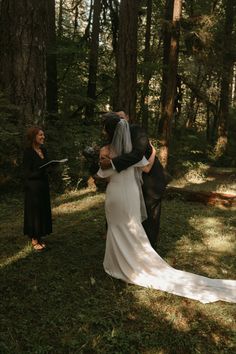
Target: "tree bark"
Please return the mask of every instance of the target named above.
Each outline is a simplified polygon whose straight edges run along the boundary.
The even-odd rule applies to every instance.
[[[121,0],[120,7],[118,48],[117,77],[117,100],[114,108],[125,111],[134,122],[136,118],[136,97],[137,75],[137,29],[138,15],[139,1],[135,0]]]
[[[143,65],[143,86],[141,94],[140,104],[140,108],[142,120],[142,125],[148,132],[148,119],[149,121],[148,103],[149,83],[151,78],[150,59],[151,55],[150,50],[151,28],[152,10],[152,0],[147,0],[147,10],[146,23],[145,44],[144,56]]]
[[[92,27],[91,42],[89,60],[89,76],[88,81],[87,94],[88,102],[86,108],[86,120],[89,122],[93,120],[94,116],[94,111],[96,99],[96,84],[97,80],[98,58],[99,39],[100,25],[101,4],[101,0],[94,0],[93,23]]]
[[[178,61],[179,39],[179,22],[181,17],[182,5],[182,0],[173,0],[172,30],[171,31],[170,47],[168,65],[168,74],[166,80],[166,88],[164,89],[163,102],[160,130],[161,134],[161,138],[160,159],[162,163],[165,168],[167,167],[169,150],[169,146],[171,134],[171,127],[174,111],[176,96],[176,87],[177,73]]]
[[[162,31],[163,41],[163,57],[162,72],[161,93],[161,119],[159,123],[159,133],[162,133],[163,127],[164,108],[166,103],[166,92],[167,88],[168,72],[169,58],[170,54],[171,34],[171,30],[173,15],[173,7],[174,3],[173,0],[166,0],[165,9],[165,20]]]
[[[57,31],[57,35],[59,39],[62,37],[63,33],[63,0],[59,0],[59,9],[57,27],[58,28]]]
[[[111,107],[115,110],[115,107],[117,107],[117,100],[118,90],[117,86],[118,78],[118,42],[119,22],[119,4],[118,0],[109,0],[108,5],[109,3],[109,9],[111,22],[112,36],[112,46],[115,58],[115,74],[112,91],[110,98],[110,103]]]
[[[236,63],[234,63],[233,70],[232,88],[232,99],[231,97],[232,102],[232,104],[231,102],[233,108],[235,108],[236,106]]]
[[[0,46],[1,50],[0,63],[0,79],[1,87],[5,92],[9,98],[10,102],[18,106],[20,117],[19,122],[22,127],[30,124],[43,122],[46,109],[46,45],[45,41],[46,33],[46,0],[39,1],[35,0],[14,1],[6,0],[1,0],[0,27]]]
[[[236,6],[232,0],[226,0],[225,9],[225,20],[224,39],[225,37],[224,46],[223,56],[222,77],[221,83],[220,102],[218,122],[218,136],[215,149],[217,157],[223,155],[226,150],[228,141],[228,121],[230,98],[230,94],[231,82],[233,66],[233,56],[231,52],[233,43],[233,36],[232,36],[234,20],[234,14]]]
[[[48,0],[47,3],[47,46],[46,44],[47,52],[46,62],[47,72],[47,112],[49,115],[49,117],[55,117],[58,111],[57,92],[58,92],[57,85],[57,62],[56,49],[55,16],[55,0]]]

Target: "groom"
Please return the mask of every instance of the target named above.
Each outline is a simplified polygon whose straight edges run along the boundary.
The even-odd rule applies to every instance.
[[[157,157],[149,173],[142,173],[143,181],[143,194],[147,211],[147,219],[143,222],[143,226],[153,248],[156,249],[160,226],[161,205],[162,197],[166,187],[167,183],[162,165],[161,164]],[[130,124],[130,129],[132,145],[132,151],[130,152],[114,158],[110,160],[105,159],[100,162],[100,167],[103,169],[113,168],[120,172],[135,164],[145,156],[148,160],[152,152],[152,148],[144,129],[135,124]],[[118,112],[115,112],[120,118],[130,120],[123,110]],[[108,119],[109,114],[114,115],[114,112],[103,115]]]

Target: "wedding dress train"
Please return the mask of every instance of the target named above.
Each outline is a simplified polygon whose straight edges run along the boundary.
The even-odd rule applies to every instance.
[[[140,202],[140,195],[138,185],[135,179],[135,167],[131,167],[119,173],[112,170],[105,171],[99,170],[98,175],[104,178],[110,175],[110,181],[108,184],[106,192],[105,209],[108,226],[104,264],[105,271],[114,278],[120,279],[126,282],[163,291],[199,301],[203,303],[208,303],[220,300],[228,302],[236,302],[236,281],[232,280],[213,279],[183,271],[175,269],[169,265],[155,252],[151,246],[141,223]]]

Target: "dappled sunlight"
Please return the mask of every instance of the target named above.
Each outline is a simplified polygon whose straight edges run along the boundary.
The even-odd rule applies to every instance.
[[[208,177],[206,177],[207,169],[208,171],[209,167],[210,166],[202,164],[197,168],[191,169],[182,176],[173,180],[170,184],[172,186],[182,188],[186,187],[193,184],[199,185],[200,184],[206,183],[206,180],[211,180],[213,179],[208,179]],[[215,179],[214,177],[213,181]]]
[[[181,177],[172,181],[169,185],[173,187],[180,188],[190,187],[190,186],[207,184],[207,182],[211,182],[211,183],[215,181],[215,179],[214,177],[210,177],[204,178],[200,176],[194,177],[196,176],[184,176],[186,177]],[[198,188],[199,190],[199,187]]]
[[[129,352],[130,343],[137,343],[140,353],[169,353],[174,349],[181,353],[188,353],[189,343],[196,344],[196,351],[202,353],[206,349],[230,347],[233,321],[233,306],[220,302],[209,305],[203,305],[198,302],[156,290],[128,284],[109,277],[103,272],[102,265],[105,242],[100,236],[105,231],[104,208],[104,195],[84,190],[85,194],[70,193],[58,198],[53,209],[54,221],[54,233],[47,241],[48,249],[43,255],[34,253],[29,242],[19,236],[22,223],[22,214],[16,219],[12,214],[2,236],[2,244],[10,256],[2,264],[2,287],[7,295],[4,299],[3,315],[6,319],[6,325],[10,327],[12,319],[17,319],[16,327],[18,338],[22,338],[22,334],[31,341],[35,331],[50,336],[57,332],[58,349],[60,345],[65,350],[76,350],[73,343],[79,343],[79,349],[86,343],[85,349],[102,352],[108,340],[113,344],[111,351],[120,343],[119,351]],[[216,238],[222,228],[233,232],[234,221],[232,213],[174,200],[163,202],[162,241],[171,264],[176,256],[179,269],[185,269],[201,274],[204,266],[207,275],[219,277],[218,269],[226,264],[221,259],[228,252],[208,252],[204,239]],[[35,303],[40,316],[36,325],[30,333],[27,324],[35,321]],[[208,232],[212,228],[218,230],[209,237]],[[125,343],[128,331],[131,339],[129,344]],[[222,278],[231,278],[233,270]],[[27,246],[18,245],[21,239]],[[131,226],[136,233],[136,226],[133,222]],[[11,339],[6,333],[6,342]],[[50,339],[44,338],[45,342],[49,343]],[[142,345],[146,338],[148,344]]]
[[[190,225],[202,234],[201,241],[208,249],[222,253],[223,252],[233,253],[232,243],[234,240],[235,230],[227,228],[225,226],[218,218],[214,217],[202,217],[200,218],[191,218],[189,221]]]
[[[32,248],[30,244],[28,244],[22,249],[18,252],[12,256],[8,256],[5,260],[0,263],[0,268],[2,268],[15,262],[21,259],[26,258],[29,254],[33,252]]]
[[[54,215],[70,214],[87,210],[93,208],[97,206],[102,202],[104,202],[104,195],[102,194],[95,194],[95,195],[85,198],[87,199],[70,202],[66,202],[66,201],[58,206],[54,207],[52,210]]]
[[[55,203],[58,204],[62,203],[67,202],[68,198],[69,199],[81,198],[83,196],[85,196],[90,193],[95,193],[96,191],[96,189],[94,188],[82,188],[84,189],[69,191],[56,197],[54,200]]]
[[[201,164],[198,168],[191,169],[186,173],[182,176],[176,177],[178,178],[173,179],[169,185],[170,187],[179,188],[184,188],[200,192],[200,191],[221,193],[236,195],[236,185],[235,172],[229,169],[225,171],[221,170],[220,172],[217,172],[217,168],[213,169],[209,168],[209,166]]]
[[[234,322],[234,313],[229,311],[228,310],[227,317],[225,312],[227,308],[223,304],[223,307],[219,307],[219,303],[222,306],[221,302],[205,305],[193,300],[187,299],[166,293],[151,289],[143,289],[135,287],[132,287],[132,294],[134,299],[134,303],[144,310],[145,308],[148,312],[152,307],[152,315],[155,317],[160,318],[167,323],[174,329],[183,333],[188,332],[192,332],[194,325],[193,321],[195,321],[197,317],[202,324],[202,329],[210,323],[214,324],[214,330],[211,330],[209,334],[212,342],[217,344],[219,340],[223,339],[222,333],[224,329],[227,330]]]

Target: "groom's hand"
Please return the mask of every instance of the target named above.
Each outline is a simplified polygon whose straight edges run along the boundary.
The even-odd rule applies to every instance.
[[[103,158],[101,159],[100,160],[100,166],[102,170],[103,170],[107,169],[112,168],[111,160],[107,158]]]

